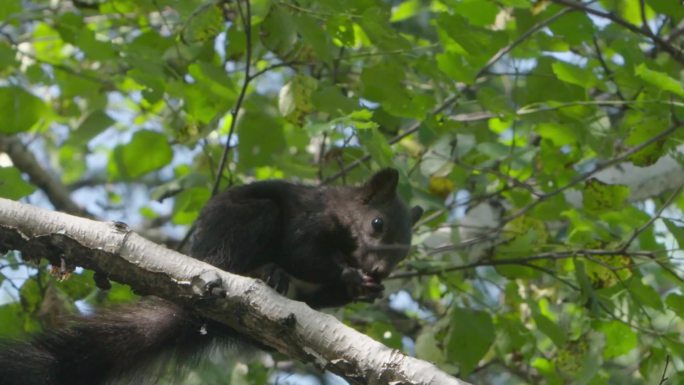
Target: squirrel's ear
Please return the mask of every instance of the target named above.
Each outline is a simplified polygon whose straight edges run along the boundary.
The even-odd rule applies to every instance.
[[[415,206],[410,209],[411,225],[415,225],[422,215],[424,211],[420,206]]]
[[[382,201],[386,201],[394,198],[398,182],[399,175],[397,170],[392,168],[385,168],[374,174],[362,187],[364,202],[370,202],[371,200]]]

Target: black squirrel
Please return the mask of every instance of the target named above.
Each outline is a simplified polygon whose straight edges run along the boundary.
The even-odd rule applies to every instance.
[[[408,209],[397,195],[398,171],[387,168],[376,173],[360,187],[311,187],[280,181],[263,181],[228,189],[210,200],[199,215],[190,255],[225,270],[262,279],[280,292],[316,308],[339,306],[355,301],[371,301],[382,296],[382,281],[408,252],[411,238],[411,227],[423,213],[419,206]],[[203,349],[215,343],[248,340],[228,327],[200,317],[189,310],[168,301],[150,296],[136,303],[95,312],[91,315],[76,317],[65,327],[40,333],[28,342],[0,345],[0,385],[99,385],[122,379],[137,384],[156,382],[156,377],[147,372],[157,358],[174,356],[180,363],[192,362]]]

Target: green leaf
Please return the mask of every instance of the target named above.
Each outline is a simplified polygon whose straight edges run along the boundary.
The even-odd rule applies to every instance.
[[[121,147],[119,167],[123,167],[122,174],[132,178],[136,178],[158,169],[168,164],[173,159],[173,152],[165,135],[157,132],[146,130],[142,130],[135,133],[130,143]]]
[[[675,293],[670,293],[666,298],[665,302],[668,308],[675,312],[680,318],[684,319],[684,295],[679,294]]]
[[[33,32],[35,55],[39,60],[43,60],[49,62],[57,62],[61,61],[64,55],[63,51],[64,43],[59,33],[46,23],[40,22],[34,28]]]
[[[637,334],[627,325],[618,321],[610,321],[608,322],[599,322],[596,329],[602,332],[605,337],[605,345],[603,355],[606,358],[614,358],[628,353],[637,347]]]
[[[499,89],[492,87],[481,87],[477,92],[477,99],[479,103],[489,110],[494,113],[498,113],[502,114],[511,113],[513,109],[509,102],[507,97],[501,93]]]
[[[636,75],[647,83],[665,91],[671,92],[679,96],[684,97],[684,87],[681,82],[671,77],[665,73],[649,69],[644,62],[636,67],[635,72]]]
[[[675,19],[680,19],[684,17],[684,9],[680,0],[646,0],[646,3],[657,12],[662,14],[667,15]]]
[[[571,127],[566,126],[553,122],[541,122],[536,127],[536,132],[543,138],[551,140],[553,144],[560,147],[561,146],[575,144],[578,140],[577,132]]]
[[[466,18],[470,24],[477,26],[488,26],[494,23],[499,12],[499,7],[493,1],[471,0],[465,0],[467,1],[451,2],[455,3],[453,7],[455,13]]]
[[[516,8],[529,8],[535,3],[525,0],[500,0],[500,3],[504,5],[509,6]]]
[[[4,339],[17,339],[25,335],[24,325],[26,314],[20,303],[16,302],[0,306],[0,324],[2,327],[0,330],[0,336]]]
[[[566,333],[558,324],[554,322],[544,315],[540,313],[534,312],[533,314],[533,318],[537,327],[538,327],[540,331],[549,337],[554,343],[558,347],[563,347],[566,342],[567,337]]]
[[[661,219],[663,220],[671,234],[674,236],[680,248],[684,248],[684,227],[680,227],[676,225],[675,224],[674,222],[668,219]]]
[[[389,24],[390,14],[389,10],[381,7],[368,8],[361,16],[360,25],[371,40],[375,44],[380,48],[387,51],[401,50],[410,48],[410,44]]]
[[[24,197],[34,192],[36,187],[24,181],[21,176],[21,172],[15,167],[0,167],[0,197],[16,200]]]
[[[468,57],[468,62],[474,66],[473,70],[477,70],[486,63],[497,50],[506,44],[506,37],[502,34],[475,27],[469,23],[467,19],[460,14],[440,13],[436,19],[438,31],[442,33],[442,38],[445,42],[445,46],[447,50]]]
[[[583,203],[584,207],[587,211],[597,213],[615,210],[622,208],[630,194],[630,190],[627,186],[619,185],[610,185],[593,178],[586,182],[585,187],[582,191],[583,197]]]
[[[434,333],[428,328],[424,328],[422,332],[417,336],[415,345],[416,357],[425,360],[436,363],[441,363],[445,360],[443,351],[438,346],[438,341]]]
[[[319,60],[326,61],[332,60],[334,47],[331,43],[326,33],[320,33],[323,27],[323,23],[309,15],[305,14],[300,14],[295,17],[293,21],[295,23],[298,32],[302,39],[302,43],[307,47],[311,47],[316,56]]]
[[[559,18],[549,25],[549,29],[557,36],[561,39],[573,45],[579,45],[591,41],[595,33],[595,27],[594,23],[585,13],[577,12],[571,12]]]
[[[19,132],[28,130],[36,124],[42,117],[46,109],[43,101],[37,97],[20,87],[12,86],[8,87],[0,87],[0,112],[4,116],[0,127],[0,134],[14,134]]]
[[[111,281],[112,288],[108,290],[106,299],[105,304],[128,303],[138,298],[133,291],[130,286]]]
[[[188,66],[189,73],[203,89],[220,98],[227,99],[229,104],[236,98],[236,87],[231,78],[227,76],[224,70],[220,67],[210,63],[204,62],[198,62]]]
[[[314,106],[312,96],[318,85],[317,80],[311,77],[303,75],[295,75],[292,79],[283,86],[280,90],[278,104],[280,113],[288,120],[296,123],[301,121],[308,113],[312,111]]]
[[[626,283],[626,287],[629,293],[636,302],[641,305],[650,307],[657,310],[663,310],[663,306],[660,295],[657,292],[653,287],[645,285],[638,275],[633,275]]]
[[[489,314],[483,311],[461,308],[453,308],[451,312],[451,323],[446,341],[446,353],[448,359],[458,361],[461,365],[461,375],[465,376],[474,368],[480,360],[487,352],[494,341],[495,334],[493,322]]]
[[[238,147],[239,160],[238,167],[245,169],[261,166],[271,166],[276,158],[285,150],[287,146],[283,129],[281,123],[277,121],[272,117],[257,110],[252,111],[251,108],[243,115],[238,123]]]
[[[10,70],[18,65],[18,63],[15,57],[17,52],[8,44],[0,41],[0,75],[2,75],[6,69]]]
[[[364,68],[361,76],[363,87],[362,95],[366,98],[373,101],[381,103],[383,108],[389,113],[396,116],[422,119],[428,111],[428,107],[431,102],[431,98],[426,95],[415,92],[409,93],[406,88],[402,83],[405,76],[400,66],[390,62]]]
[[[371,128],[369,129],[361,130],[357,132],[359,139],[374,160],[381,166],[386,167],[391,165],[393,152],[385,137],[381,134],[377,128]]]
[[[197,62],[188,66],[188,71],[195,81],[191,84],[174,85],[174,93],[177,93],[183,97],[185,101],[185,108],[189,116],[190,120],[205,123],[209,123],[214,119],[229,110],[237,98],[236,92],[237,88],[232,79],[228,77],[223,69],[211,63],[203,62]],[[164,86],[160,79],[160,87]]]
[[[438,68],[453,79],[468,84],[473,84],[478,70],[470,63],[466,59],[461,53],[448,51],[436,55]]]
[[[244,31],[238,29],[237,24],[233,24],[228,30],[226,34],[226,47],[225,45],[227,59],[236,60],[246,53],[246,40]]]
[[[628,116],[625,123],[630,129],[629,134],[625,140],[625,145],[636,147],[649,140],[660,131],[664,130],[670,124],[666,116],[639,116],[639,118]],[[648,145],[630,156],[629,160],[633,162],[635,166],[644,167],[654,164],[666,153],[667,137],[665,137]],[[655,133],[654,128],[659,128]]]
[[[402,334],[394,327],[390,324],[385,322],[373,322],[370,326],[366,331],[367,335],[376,340],[391,348],[398,349],[402,349]]]
[[[182,36],[184,40],[191,43],[213,39],[222,29],[224,21],[221,6],[215,2],[206,2],[201,4],[192,14],[185,25]]]
[[[76,42],[75,42],[82,51],[92,60],[110,60],[116,58],[118,55],[113,45],[109,42],[102,41],[97,39],[94,32],[87,28],[80,31]]]
[[[22,300],[22,304],[28,312],[33,312],[37,311],[43,299],[43,294],[37,280],[41,277],[33,277],[33,278],[25,280],[19,291]]]
[[[264,20],[261,24],[261,32],[259,36],[264,46],[277,54],[284,56],[296,49],[296,44],[298,40],[296,27],[292,20],[292,16],[281,7],[276,5],[272,7]]]
[[[80,146],[85,145],[93,138],[109,127],[114,124],[115,121],[104,111],[100,110],[96,110],[89,114],[81,123],[75,131],[71,133],[67,142],[75,146]]]
[[[559,79],[565,82],[587,88],[593,87],[597,83],[597,79],[591,70],[560,61],[556,61],[552,66],[553,71]]]
[[[183,191],[175,198],[174,211],[172,218],[173,222],[177,224],[191,224],[197,217],[201,209],[209,199],[211,195],[211,191],[209,189],[201,187],[194,187]]]
[[[55,286],[73,300],[80,300],[85,298],[89,295],[93,293],[96,289],[93,277],[93,272],[89,271],[85,271],[80,274],[72,274],[68,279],[55,282]]]
[[[585,335],[577,340],[566,343],[566,345],[559,349],[555,358],[557,369],[566,376],[573,379],[575,384],[586,384],[594,377],[600,368],[601,361],[599,356]]]
[[[311,100],[314,106],[317,111],[324,112],[333,117],[335,117],[349,114],[359,107],[359,103],[357,99],[344,96],[341,89],[336,86],[328,86],[314,91]]]
[[[537,357],[531,361],[531,367],[535,369],[547,380],[549,384],[556,385],[560,385],[564,384],[564,380],[560,376],[553,362],[541,357]]]
[[[662,348],[662,345],[659,347],[651,345],[646,347],[645,346],[644,357],[639,363],[639,372],[645,383],[650,384],[659,384],[663,377],[663,374],[668,361],[666,357],[670,356],[670,352]]]
[[[333,42],[337,45],[351,47],[355,45],[356,41],[356,37],[354,31],[354,25],[349,18],[339,15],[329,17],[325,24],[326,31],[332,38]]]
[[[390,22],[397,22],[405,20],[414,17],[418,13],[421,8],[421,2],[418,0],[408,0],[402,2],[394,8],[393,6]]]
[[[85,160],[86,155],[85,150],[82,146],[77,146],[71,145],[68,140],[58,149],[59,164],[63,170],[62,179],[63,183],[73,183],[80,179],[87,170],[87,163]]]
[[[0,3],[0,20],[5,20],[10,16],[21,11],[22,7],[21,0],[2,0]]]

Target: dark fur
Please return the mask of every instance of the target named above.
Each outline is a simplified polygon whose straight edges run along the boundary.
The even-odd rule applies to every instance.
[[[410,242],[410,227],[423,212],[418,206],[408,211],[396,194],[398,174],[394,169],[379,171],[362,187],[307,187],[281,181],[259,182],[227,190],[210,200],[198,218],[191,255],[228,271],[261,278],[279,291],[315,307],[339,306],[358,300],[372,301],[382,295],[381,281],[407,253]],[[0,348],[0,385],[99,385],[121,377],[131,378],[158,358],[172,356],[185,363],[195,354],[215,342],[235,339],[235,333],[229,328],[198,317],[188,310],[167,301],[151,297],[137,303],[101,311],[93,315],[77,317],[66,327],[40,334],[27,343],[6,344]],[[384,220],[382,231],[377,231],[371,224],[375,217]],[[140,377],[131,381],[137,384],[144,382]]]

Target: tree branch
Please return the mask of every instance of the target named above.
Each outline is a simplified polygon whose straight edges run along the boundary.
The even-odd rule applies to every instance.
[[[539,199],[520,209],[502,220],[502,225],[528,212],[542,202],[565,191],[574,186],[588,179],[592,176],[600,171],[618,164],[626,160],[634,154],[656,142],[666,138],[680,128],[681,128],[677,123],[667,129],[655,135],[651,138],[632,148],[626,151],[620,155],[605,162],[597,163],[594,168],[584,173],[578,175],[568,183],[561,187],[545,194]]]
[[[345,377],[352,384],[466,385],[466,383],[448,375],[427,362],[406,356],[395,349],[391,349],[344,325],[331,316],[314,311],[303,303],[284,298],[260,281],[224,272],[208,264],[183,255],[146,240],[120,223],[104,223],[51,211],[0,198],[0,252],[13,249],[20,250],[24,256],[34,258],[63,259],[68,263],[107,274],[113,280],[128,284],[140,294],[153,294],[195,309],[199,314],[225,324],[283,353]],[[201,285],[192,283],[208,275],[220,279],[226,292],[226,298],[207,298],[202,296]]]
[[[499,50],[495,55],[491,57],[485,65],[478,72],[474,78],[479,78],[483,75],[501,58],[536,32],[544,28],[557,19],[570,12],[575,10],[571,8],[567,8],[536,24],[529,29],[512,42]]]
[[[211,192],[211,196],[215,196],[219,190],[220,184],[226,164],[229,151],[230,151],[232,138],[236,127],[238,115],[246,95],[247,89],[252,79],[250,74],[252,51],[251,18],[251,9],[250,0],[244,0],[245,4],[245,9],[244,14],[240,5],[240,0],[236,2],[245,31],[245,41],[246,41],[244,77],[243,82],[235,105],[231,112],[231,119],[230,126],[215,178],[216,178]],[[230,182],[232,185],[232,174],[230,174]]]
[[[323,185],[329,183],[345,175],[350,171],[371,159],[370,154],[367,154],[343,167],[339,172],[326,178],[322,181]],[[403,130],[403,132],[397,135],[388,141],[389,145],[394,144],[418,131],[418,130],[422,123],[420,120],[416,120]],[[452,96],[446,99],[431,112],[432,116],[441,113],[451,105],[456,102],[458,96]]]
[[[602,11],[588,7],[587,5],[575,0],[551,0],[555,3],[564,5],[568,7],[573,8],[598,17],[604,18],[624,27],[633,32],[650,38],[656,46],[667,52],[677,61],[684,64],[684,53],[669,43],[669,41],[665,40],[651,32],[651,31],[646,24],[644,29],[634,25],[612,13]]]

